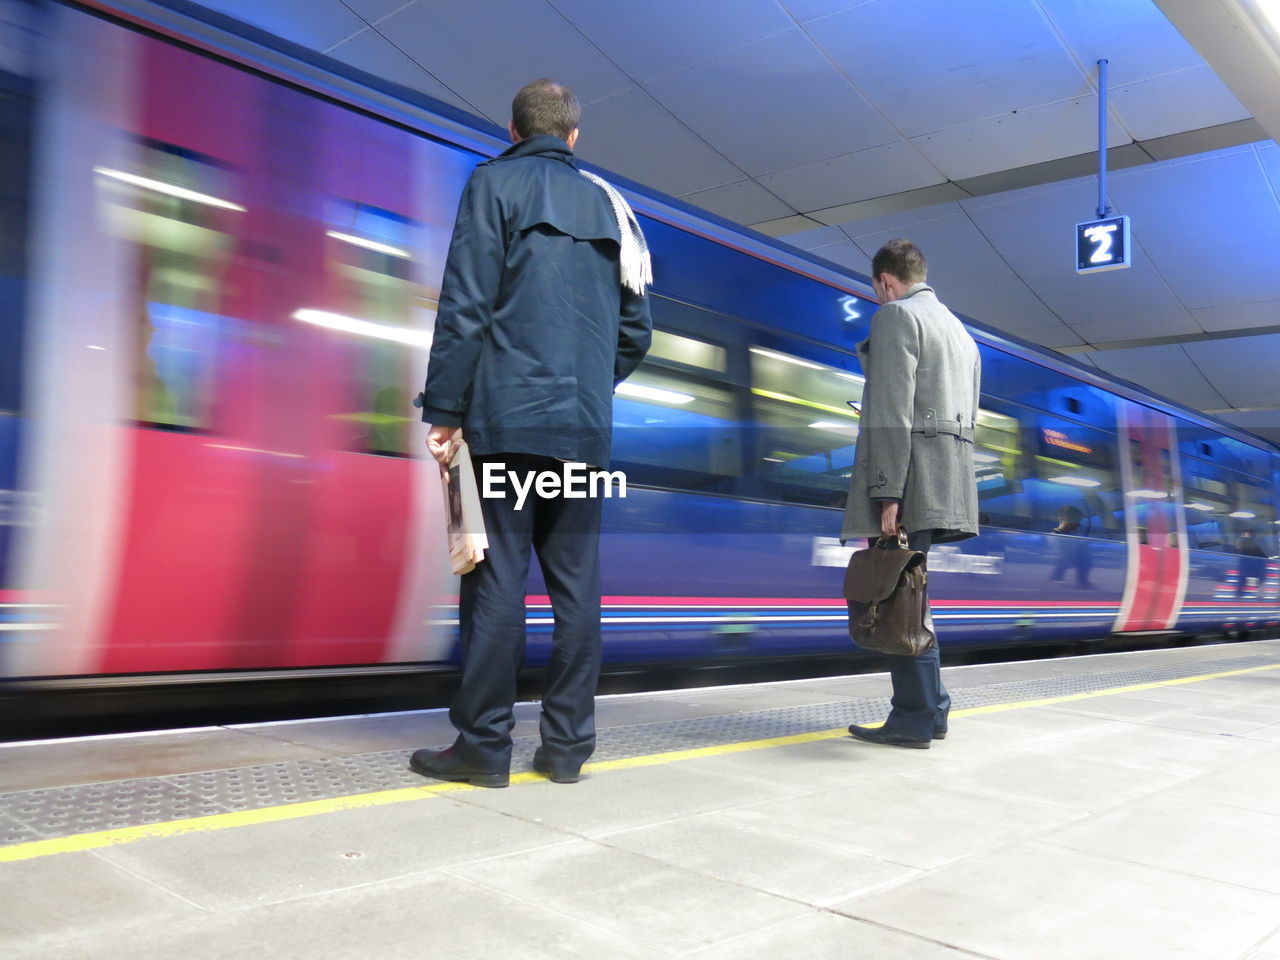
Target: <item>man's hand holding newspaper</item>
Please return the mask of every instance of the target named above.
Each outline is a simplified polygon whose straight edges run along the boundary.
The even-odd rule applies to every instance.
[[[427,447],[440,466],[448,543],[453,573],[466,574],[479,562],[483,561],[488,544],[474,472],[468,447],[459,428],[433,426],[428,434]]]

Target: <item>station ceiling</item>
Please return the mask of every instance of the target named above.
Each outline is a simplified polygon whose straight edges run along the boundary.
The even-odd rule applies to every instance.
[[[552,76],[573,86],[585,108],[578,154],[594,163],[866,274],[870,256],[886,238],[909,236],[926,251],[931,281],[952,308],[1280,442],[1280,79],[1280,38],[1264,17],[1269,3],[1280,17],[1278,0],[533,0],[200,0],[204,5],[505,126],[512,92],[533,77]],[[1097,59],[1109,59],[1109,203],[1133,220],[1134,267],[1087,277],[1074,273],[1073,224],[1093,218],[1097,202]]]

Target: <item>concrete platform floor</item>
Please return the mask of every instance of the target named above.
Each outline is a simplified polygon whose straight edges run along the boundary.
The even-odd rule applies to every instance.
[[[605,698],[598,705],[603,738],[642,744],[647,731],[689,730],[688,748],[605,760],[577,785],[557,785],[524,773],[505,791],[416,785],[379,793],[378,805],[344,810],[334,801],[221,813],[183,828],[104,831],[84,849],[61,848],[24,815],[21,799],[59,788],[272,764],[325,761],[449,742],[448,720],[440,711],[0,746],[0,833],[0,957],[80,960],[254,957],[395,960],[425,958],[809,958],[1061,960],[1176,958],[1280,960],[1280,640],[1253,643],[947,669],[945,679],[959,703],[948,738],[925,752],[872,746],[817,725],[810,736],[752,737],[766,720],[796,722],[889,694],[884,675]],[[536,735],[536,703],[520,705],[517,736]],[[746,748],[716,734],[739,723]]]

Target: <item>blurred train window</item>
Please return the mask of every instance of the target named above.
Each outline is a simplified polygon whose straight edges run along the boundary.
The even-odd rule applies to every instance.
[[[6,319],[0,323],[0,414],[21,409],[23,315],[25,298],[24,286],[20,279],[26,275],[29,187],[35,106],[29,81],[13,74],[26,71],[29,49],[34,49],[35,35],[18,23],[4,24],[5,9],[0,5],[0,169],[5,172],[0,184],[0,316]],[[0,459],[0,486],[8,482]],[[4,427],[0,427],[0,458],[3,454]]]
[[[786,339],[796,335],[820,342],[830,342],[851,351],[867,334],[867,324],[877,308],[875,301],[851,296],[844,290],[812,279],[782,265],[742,253],[732,247],[642,214],[640,220],[655,258],[654,273],[664,294],[689,304],[708,304],[726,316],[741,318],[738,325],[763,324]]]
[[[1231,437],[1226,437],[1212,427],[1181,420],[1178,424],[1179,445],[1184,455],[1209,461],[1220,466],[1268,480],[1272,474],[1272,453]]]
[[[233,201],[235,178],[219,161],[173,145],[148,140],[140,142],[129,169],[94,168],[106,202],[106,215],[112,232],[135,245],[139,328],[139,367],[133,417],[141,422],[173,429],[209,428],[219,343],[230,321],[218,314],[223,294],[223,276],[234,241],[233,223],[246,209]]]
[[[663,361],[683,367],[704,369],[724,373],[727,368],[726,351],[724,347],[712,344],[705,341],[660,330],[654,330],[651,346],[646,357],[648,361]]]
[[[1234,460],[1239,465],[1234,467],[1242,472],[1258,478],[1270,479],[1272,475],[1272,454],[1234,438],[1223,437],[1220,442],[1230,459]]]
[[[1043,412],[984,396],[977,424],[975,455],[978,478],[980,521],[983,525],[1111,539],[1123,536],[1122,508],[1115,462],[1115,439],[1112,434]]]
[[[982,393],[1003,398],[1017,404],[1088,424],[1113,424],[1115,420],[1115,396],[1108,391],[1084,382],[1062,372],[984,344],[979,347],[982,360]]]
[[[1018,503],[1014,496],[1021,467],[1022,447],[1020,427],[1016,418],[995,412],[988,408],[991,404],[985,400],[980,408],[975,431],[974,460],[979,500],[980,525],[989,525],[1022,527],[1027,523],[1018,513]]]
[[[755,428],[754,471],[764,498],[842,507],[847,499],[865,379],[860,375],[774,349],[754,346],[749,348]]]
[[[616,388],[614,398],[613,466],[624,470],[632,483],[726,494],[737,492],[737,479],[742,475],[742,452],[736,387],[725,378],[726,348],[697,338],[655,330],[654,347],[634,374]]]
[[[345,312],[380,328],[409,327],[415,318],[410,308],[413,220],[396,212],[337,198],[330,202],[327,218],[328,256],[330,268],[340,287],[338,296]],[[348,408],[334,415],[350,427],[351,447],[363,452],[396,456],[410,454],[413,393],[405,386],[411,381],[409,352],[400,342],[376,337],[360,337],[348,346],[351,364]]]
[[[1254,553],[1251,543],[1269,557],[1280,553],[1277,542],[1277,515],[1274,489],[1271,484],[1198,458],[1184,457],[1182,464],[1185,520],[1189,544],[1192,548],[1227,553]]]

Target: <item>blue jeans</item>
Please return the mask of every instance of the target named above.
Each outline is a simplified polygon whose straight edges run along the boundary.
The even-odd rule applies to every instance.
[[[893,690],[890,713],[884,727],[909,739],[930,740],[936,731],[946,731],[951,699],[942,682],[940,671],[939,645],[935,643],[929,650],[916,656],[890,655],[890,673]],[[926,530],[910,534],[908,541],[909,548],[927,553],[932,543],[932,531]]]

